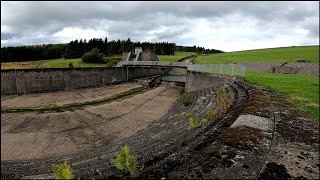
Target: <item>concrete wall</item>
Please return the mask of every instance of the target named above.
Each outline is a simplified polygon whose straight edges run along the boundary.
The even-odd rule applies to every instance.
[[[193,72],[187,71],[187,76],[186,81],[185,90],[190,92],[203,89],[206,88],[213,88],[211,87],[217,88],[223,85],[224,84],[230,83],[236,81],[242,81],[245,79],[241,77],[234,77],[225,75],[223,76],[213,75],[206,73],[197,72]]]
[[[118,67],[120,68],[115,67],[111,68],[94,68],[56,69],[35,69],[13,70],[1,70],[1,94],[12,94],[34,92],[52,91],[57,90],[73,89],[98,86],[102,85],[115,84],[127,81],[132,79],[151,76],[169,73],[167,68],[139,67]]]

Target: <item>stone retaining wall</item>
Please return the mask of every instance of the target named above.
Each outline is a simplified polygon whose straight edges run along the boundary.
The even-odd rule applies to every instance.
[[[314,76],[319,76],[319,63],[314,63],[308,62],[310,63],[298,62],[290,62],[279,68],[277,68],[281,70],[280,71],[275,73],[287,73],[298,74]],[[246,67],[246,71],[258,71],[272,73],[273,70],[272,67],[279,67],[284,63],[282,62],[241,62],[243,63],[238,63],[236,64],[243,65]]]
[[[66,69],[62,68],[52,69],[31,69],[9,70],[1,70],[1,94],[15,94],[33,92],[37,92],[74,89],[81,88],[98,86],[102,85],[115,84],[127,81],[133,79],[169,73],[167,68],[139,67],[114,67],[112,68],[84,68]]]

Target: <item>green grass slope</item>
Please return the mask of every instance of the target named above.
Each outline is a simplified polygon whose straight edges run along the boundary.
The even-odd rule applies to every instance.
[[[315,121],[319,123],[319,77],[306,76],[302,75],[284,74],[277,74],[258,72],[246,72],[245,77],[248,82],[260,85],[276,91],[282,94],[290,101],[299,109],[303,111],[308,112]]]
[[[206,55],[201,55],[196,58],[197,63],[223,63],[246,62],[295,62],[298,60],[308,60],[319,64],[319,45],[315,46],[308,46],[286,47],[263,49],[252,50],[240,51],[221,53],[205,56]]]
[[[160,61],[177,61],[184,57],[191,56],[189,55],[194,55],[197,53],[192,52],[176,51],[175,50],[175,55],[158,55],[158,57]]]

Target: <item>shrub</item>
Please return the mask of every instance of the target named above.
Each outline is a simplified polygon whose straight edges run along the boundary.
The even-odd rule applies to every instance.
[[[92,51],[85,53],[82,57],[82,61],[85,63],[105,63],[105,61],[103,57],[103,54],[98,52],[100,51],[96,48],[93,48]]]
[[[53,170],[55,174],[56,179],[73,179],[74,177],[72,169],[70,166],[71,165],[68,165],[66,161],[62,164],[54,164],[53,166]]]
[[[184,92],[178,99],[177,101],[185,106],[187,106],[191,104],[192,102],[192,93],[190,92]]]
[[[71,63],[68,64],[69,68],[74,68],[73,63],[69,62]]]
[[[137,156],[135,155],[129,154],[129,149],[127,145],[122,148],[121,149],[118,154],[116,161],[115,159],[111,159],[111,163],[119,169],[122,170],[124,170],[133,174],[136,169],[137,165]]]

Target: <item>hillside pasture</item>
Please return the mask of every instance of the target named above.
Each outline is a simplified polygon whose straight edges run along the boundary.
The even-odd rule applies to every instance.
[[[196,53],[194,52],[189,52],[179,51],[175,51],[175,55],[158,55],[160,61],[170,61],[175,62],[183,58],[184,57],[190,56],[192,55],[196,55]]]
[[[225,63],[248,62],[297,62],[297,60],[307,60],[315,63],[319,63],[319,45],[315,46],[298,46],[274,48],[262,49],[250,50],[242,51],[228,52],[209,55],[200,55],[195,59],[196,63],[215,64]]]
[[[80,59],[82,58],[78,58],[76,59],[59,59],[47,60],[31,61],[19,62],[1,63],[1,68],[2,70],[9,69],[25,69],[44,68],[69,68],[69,63],[72,63],[74,68],[78,68],[95,67],[106,67],[111,66],[106,63],[107,64],[97,64],[85,63]],[[122,56],[112,56],[110,57],[106,57],[106,62],[112,62],[110,61],[117,62],[123,60]]]

